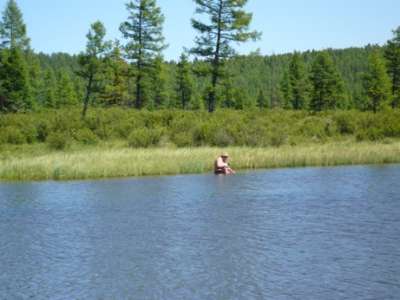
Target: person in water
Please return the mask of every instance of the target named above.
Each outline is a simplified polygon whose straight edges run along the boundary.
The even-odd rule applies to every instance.
[[[224,152],[216,159],[214,167],[214,173],[217,175],[221,175],[219,174],[226,175],[230,175],[235,174],[235,171],[231,168],[230,167],[228,162],[229,158],[229,157],[228,153]]]

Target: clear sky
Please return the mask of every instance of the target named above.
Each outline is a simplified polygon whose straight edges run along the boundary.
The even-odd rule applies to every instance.
[[[353,46],[363,46],[369,43],[374,44],[382,44],[392,36],[391,30],[400,25],[400,0],[265,0],[250,0],[246,8],[254,14],[253,28],[263,32],[262,41],[252,42],[237,48],[241,54],[258,49],[265,54],[290,52],[294,50],[321,49],[330,47],[335,48],[343,48]],[[32,46],[35,50],[47,53],[60,52],[77,53],[85,49],[85,36],[91,23],[97,20],[102,21],[106,26],[109,39],[121,39],[121,35],[118,29],[120,23],[126,19],[125,0],[17,0],[22,11],[28,27],[28,33],[32,41]],[[166,59],[176,59],[184,46],[189,47],[193,45],[194,33],[190,26],[190,19],[193,15],[195,6],[193,0],[157,0],[166,18],[164,26],[164,31],[169,48],[164,52]],[[7,0],[0,0],[0,6],[2,11]]]

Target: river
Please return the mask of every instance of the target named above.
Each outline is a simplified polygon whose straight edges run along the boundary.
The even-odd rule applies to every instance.
[[[399,299],[400,291],[400,165],[323,168],[284,169],[247,172],[230,177],[207,175],[179,176],[97,181],[0,183],[0,299],[292,299]]]

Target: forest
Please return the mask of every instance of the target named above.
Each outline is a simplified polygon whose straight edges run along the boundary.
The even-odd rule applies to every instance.
[[[210,15],[209,25],[192,19],[193,27],[198,30],[194,48],[184,51],[178,61],[164,61],[162,51],[166,47],[162,33],[163,15],[155,0],[130,1],[126,4],[128,20],[121,23],[121,34],[125,37],[120,41],[105,41],[106,29],[99,20],[92,24],[87,35],[87,47],[78,55],[63,53],[46,54],[34,52],[30,47],[30,42],[22,14],[15,0],[9,0],[4,10],[0,30],[1,45],[0,56],[0,111],[4,113],[25,112],[76,107],[82,107],[84,116],[89,107],[127,107],[150,110],[162,109],[207,110],[211,112],[220,108],[242,110],[257,108],[261,110],[279,108],[290,110],[307,110],[315,112],[328,110],[349,109],[377,111],[387,107],[398,108],[400,101],[400,28],[394,31],[394,37],[385,46],[369,45],[363,48],[334,49],[277,55],[263,56],[257,50],[248,55],[237,55],[232,47],[232,42],[243,42],[260,38],[261,34],[249,29],[252,14],[242,10],[247,1],[210,0],[206,1],[196,1],[198,13]],[[220,3],[226,5],[225,18],[215,19]],[[213,39],[215,32],[220,32],[223,39]],[[227,17],[233,11],[234,18]],[[139,16],[146,15],[147,19]]]
[[[0,178],[14,180],[95,178],[205,172],[211,169],[211,161],[221,148],[227,148],[236,157],[235,168],[254,168],[377,163],[394,163],[399,161],[400,115],[400,27],[393,31],[393,37],[384,45],[368,45],[362,48],[328,49],[264,56],[257,50],[247,55],[240,55],[235,52],[233,45],[261,38],[261,33],[250,29],[252,14],[245,11],[246,0],[194,0],[197,9],[191,24],[197,33],[193,45],[188,45],[177,61],[166,61],[161,53],[167,47],[162,32],[164,17],[155,0],[134,0],[126,3],[127,21],[121,20],[120,30],[123,38],[118,41],[105,41],[106,29],[101,21],[96,21],[88,28],[86,48],[76,55],[64,53],[44,54],[32,50],[21,10],[15,0],[8,0],[0,24]]]

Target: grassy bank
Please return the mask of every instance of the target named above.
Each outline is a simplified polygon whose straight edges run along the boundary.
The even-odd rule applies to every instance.
[[[28,145],[2,149],[0,157],[0,180],[52,180],[93,179],[153,175],[181,174],[210,172],[212,170],[213,160],[221,151],[221,149],[210,147],[188,148],[166,148],[132,149],[121,144],[101,144],[90,147],[74,148],[64,151],[51,151],[43,145]],[[259,148],[249,147],[230,147],[223,149],[231,153],[232,158],[232,166],[237,169],[276,168],[281,167],[326,166],[362,164],[400,163],[400,142],[393,140],[385,143],[344,141],[319,144]]]

